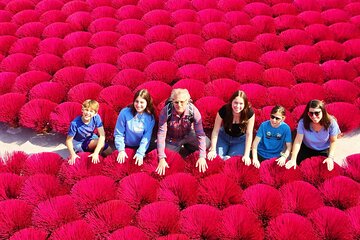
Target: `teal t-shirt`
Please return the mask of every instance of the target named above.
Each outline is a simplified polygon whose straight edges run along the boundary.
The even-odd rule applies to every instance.
[[[280,152],[283,150],[286,143],[292,143],[291,132],[290,127],[284,122],[280,123],[279,127],[275,128],[271,126],[270,119],[261,124],[259,128],[256,136],[261,139],[258,145],[257,151],[259,155],[266,159],[268,159],[280,156]]]

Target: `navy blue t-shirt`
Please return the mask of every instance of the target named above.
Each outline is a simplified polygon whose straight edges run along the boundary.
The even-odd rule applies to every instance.
[[[86,124],[82,121],[81,116],[76,117],[71,123],[70,126],[68,133],[68,136],[73,136],[75,141],[82,142],[87,138],[92,138],[95,129],[96,129],[103,126],[102,120],[98,114],[95,115],[95,116],[91,118],[89,124]]]

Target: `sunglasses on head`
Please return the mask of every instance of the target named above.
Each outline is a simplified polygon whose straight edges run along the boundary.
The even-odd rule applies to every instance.
[[[308,114],[310,116],[315,116],[313,115],[318,116],[319,116],[321,112],[322,111],[312,111],[314,112],[309,111]]]
[[[282,119],[281,117],[277,117],[273,115],[269,116],[272,118],[270,119],[274,119],[278,121]]]

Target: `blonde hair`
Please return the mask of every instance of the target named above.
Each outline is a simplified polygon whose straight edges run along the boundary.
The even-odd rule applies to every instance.
[[[173,89],[171,93],[170,98],[172,100],[174,100],[175,96],[183,94],[186,96],[187,100],[190,100],[191,97],[188,90],[187,89],[179,88],[175,88],[177,89]]]
[[[89,109],[93,110],[97,113],[99,109],[99,104],[96,100],[89,99],[85,100],[82,104],[82,108],[85,109]]]

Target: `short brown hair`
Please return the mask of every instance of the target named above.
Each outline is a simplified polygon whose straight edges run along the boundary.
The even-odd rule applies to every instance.
[[[271,114],[275,114],[279,112],[282,116],[286,116],[286,111],[284,107],[280,105],[276,105],[272,108],[271,113]]]

